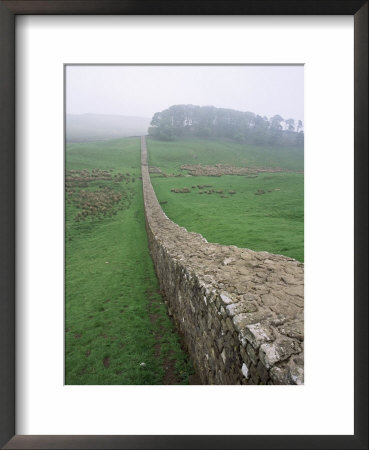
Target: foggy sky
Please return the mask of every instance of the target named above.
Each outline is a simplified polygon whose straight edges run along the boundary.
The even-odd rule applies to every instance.
[[[278,113],[285,119],[291,118],[304,121],[303,97],[304,93],[303,66],[182,66],[123,66],[88,66],[66,66],[66,109],[68,114],[79,114],[88,113],[125,115],[151,118],[154,113],[165,109],[175,104],[192,104],[202,106],[212,106],[252,112],[269,118]]]

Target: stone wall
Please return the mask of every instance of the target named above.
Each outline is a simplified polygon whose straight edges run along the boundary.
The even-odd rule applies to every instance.
[[[295,260],[284,256],[210,243],[199,234],[191,233],[169,220],[158,203],[149,176],[146,143],[143,137],[141,143],[142,174],[146,223],[149,245],[162,292],[167,302],[168,308],[184,338],[185,344],[203,384],[303,384],[304,366],[304,265]]]

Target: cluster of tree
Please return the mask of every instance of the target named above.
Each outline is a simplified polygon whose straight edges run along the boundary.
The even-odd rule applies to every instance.
[[[216,138],[225,137],[241,142],[246,142],[260,145],[265,144],[295,146],[302,146],[304,142],[303,123],[299,120],[289,119],[285,120],[278,114],[269,119],[253,113],[215,107],[211,106],[175,105],[163,111],[154,114],[149,129],[149,135],[162,140],[172,140],[178,137],[192,136]]]

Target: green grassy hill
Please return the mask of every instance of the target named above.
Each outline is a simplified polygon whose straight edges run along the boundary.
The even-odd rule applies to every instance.
[[[68,145],[66,152],[66,178],[65,307],[65,384],[187,384],[193,368],[181,349],[178,336],[167,314],[165,305],[161,296],[152,261],[149,253],[145,227],[140,170],[140,139],[122,139],[113,141]]]
[[[66,145],[66,162],[65,284],[66,292],[65,321],[65,384],[187,384],[191,379],[193,370],[186,354],[181,350],[179,338],[168,316],[159,289],[148,247],[145,226],[140,175],[140,139],[119,139],[115,140]],[[177,223],[192,231],[202,233],[209,241],[283,254],[303,261],[303,226],[304,210],[303,151],[296,149],[281,149],[250,147],[228,141],[217,141],[190,139],[172,142],[161,142],[148,139],[149,164],[161,168],[166,177],[158,173],[152,175],[154,188],[166,214]],[[220,163],[240,167],[267,167],[287,169],[283,172],[213,176],[189,176],[187,171],[181,169],[181,165],[214,165]]]
[[[243,166],[252,167],[282,167],[286,169],[297,171],[303,171],[304,163],[304,153],[302,148],[261,147],[237,143],[231,140],[223,139],[216,140],[191,138],[173,141],[160,141],[148,138],[147,140],[150,151],[150,165],[159,166],[164,170],[169,172],[174,170],[178,173],[180,173],[179,167],[184,164],[196,164],[211,165],[219,163],[223,163],[241,167]]]
[[[190,231],[201,233],[209,242],[213,242],[281,254],[303,261],[304,257],[304,177],[303,173],[304,157],[302,149],[265,148],[240,144],[228,140],[220,141],[189,139],[170,142],[164,142],[148,139],[149,164],[160,168],[164,173],[177,176],[164,177],[159,174],[151,174],[153,185],[159,201],[168,217]],[[226,164],[237,167],[262,167],[284,169],[280,172],[252,174],[240,176],[235,175],[209,176],[189,176],[187,171],[180,169],[183,164],[198,165]],[[186,188],[191,192],[177,192]]]

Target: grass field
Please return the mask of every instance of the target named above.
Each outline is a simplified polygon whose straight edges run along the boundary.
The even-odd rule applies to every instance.
[[[187,384],[193,371],[192,367],[185,353],[181,350],[179,338],[167,314],[165,305],[158,291],[158,284],[149,252],[145,228],[140,175],[140,139],[123,139],[111,141],[67,145],[66,157],[66,233],[65,254],[66,258],[65,277],[66,298],[65,311],[65,384]]]
[[[233,141],[224,139],[213,140],[207,139],[186,139],[174,141],[160,141],[148,138],[147,140],[150,151],[150,165],[159,166],[165,171],[170,172],[182,173],[179,168],[183,164],[209,164],[224,163],[236,166],[261,167],[259,166],[272,167],[282,167],[290,170],[303,171],[304,157],[302,148],[267,148],[243,144],[239,144]]]
[[[294,149],[266,148],[244,145],[225,140],[221,141],[190,139],[168,142],[157,141],[148,139],[149,165],[159,167],[166,174],[183,176],[163,177],[157,173],[150,176],[159,201],[168,217],[190,231],[201,233],[209,242],[213,242],[281,254],[303,261],[304,257],[304,177],[303,173],[304,159],[303,150],[298,148]],[[284,172],[264,173],[247,176],[228,175],[216,176],[188,176],[188,172],[180,169],[182,164],[199,165],[214,165],[220,163],[240,167],[262,167],[288,169]],[[172,192],[172,189],[183,190],[186,187],[190,193]]]
[[[66,156],[65,286],[66,290],[65,321],[65,384],[188,384],[194,372],[187,356],[180,347],[180,340],[167,314],[165,305],[158,289],[158,284],[148,248],[145,227],[140,174],[140,139],[122,139],[67,145]],[[205,236],[209,241],[283,254],[303,261],[303,153],[301,149],[282,150],[245,146],[227,141],[190,140],[163,142],[148,140],[149,165],[160,167],[169,177],[152,174],[154,188],[166,214],[177,223]],[[184,164],[214,165],[220,163],[241,167],[279,167],[289,171],[253,175],[189,176],[180,167]],[[188,193],[172,192],[173,189],[189,191]]]

